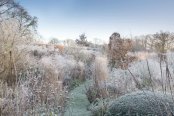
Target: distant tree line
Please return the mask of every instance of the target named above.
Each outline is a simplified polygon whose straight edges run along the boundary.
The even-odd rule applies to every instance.
[[[170,32],[167,32],[161,31],[154,34],[150,34],[142,36],[137,37],[136,36],[134,40],[133,38],[133,42],[135,44],[133,44],[135,52],[137,50],[147,50],[154,51],[160,53],[165,53],[169,50],[173,49],[174,39],[174,33]]]
[[[133,39],[129,39],[121,38],[120,34],[118,33],[114,33],[110,36],[109,40],[108,49],[109,49],[108,53],[110,61],[110,62],[112,65],[112,67],[118,66],[125,69],[130,61],[137,59],[129,56],[128,57],[128,52],[135,52],[142,51],[155,52],[157,53],[161,61],[165,61],[166,59],[166,54],[168,50],[172,50],[174,46],[174,33],[161,31],[154,34],[150,34],[148,35],[136,37]]]

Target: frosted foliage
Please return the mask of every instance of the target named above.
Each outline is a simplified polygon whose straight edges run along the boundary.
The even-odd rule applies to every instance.
[[[49,67],[55,70],[51,70],[54,71],[54,72],[57,76],[58,77],[63,80],[63,79],[67,78],[71,78],[71,74],[72,70],[73,69],[78,66],[83,69],[84,68],[84,64],[82,62],[78,62],[78,64],[75,60],[64,57],[60,55],[54,55],[56,56],[44,57],[40,60],[42,66],[45,67]]]
[[[172,85],[173,85],[173,81],[172,77],[170,80],[170,84],[168,79],[169,79],[166,75],[166,65],[163,61],[161,64],[161,70],[160,67],[160,62],[159,62],[156,60],[152,59],[148,59],[148,63],[150,71],[150,75],[149,73],[147,64],[147,60],[146,62],[145,60],[134,64],[130,67],[130,69],[139,82],[141,84],[145,84],[151,86],[150,84],[151,82],[149,81],[153,81],[152,82],[154,89],[161,90],[162,85],[167,87],[168,86],[171,84]],[[168,68],[170,72],[171,76],[173,76],[174,75],[173,70],[173,65],[171,65],[169,64]],[[150,80],[150,76],[151,74],[151,78]],[[161,73],[162,70],[162,75]]]
[[[26,33],[26,29],[22,27],[20,27],[20,25],[17,20],[13,19],[11,19],[1,22],[0,27],[0,36],[1,34],[0,40],[5,40],[4,42],[8,43],[11,42],[9,43],[15,42],[12,44],[16,44],[14,45],[18,44],[18,45],[30,42],[31,41],[31,37],[32,37],[30,32],[29,31],[27,32]],[[4,45],[6,45],[5,43]],[[3,46],[3,43],[2,44]]]
[[[147,63],[147,61],[145,60],[138,62],[131,65],[130,69],[133,74],[137,77],[141,79],[148,78],[149,78],[149,73]],[[150,72],[153,79],[160,79],[161,76],[160,71],[160,66],[159,62],[158,62],[154,60],[150,59],[149,61],[148,59],[148,63],[150,70]]]
[[[152,88],[151,85],[152,87],[151,83],[153,84],[153,88],[159,90],[161,90],[162,86],[162,84],[168,86],[168,79],[166,76],[166,66],[163,62],[161,69],[160,70],[160,64],[157,60],[153,59],[148,59],[148,64],[147,66],[147,61],[145,60],[140,61],[132,63],[129,68],[129,69],[133,75],[131,75],[129,71],[127,70],[115,69],[110,72],[110,77],[107,81],[108,86],[114,87],[118,89],[121,93],[125,93],[127,92],[136,90],[136,87],[135,82],[133,79],[134,76],[137,82],[141,85],[141,88],[145,87],[147,89]],[[173,65],[169,65],[169,68],[171,75],[174,75],[173,72]],[[149,73],[148,69],[148,65],[149,65],[150,73]],[[171,84],[173,83],[173,79],[171,79]],[[161,75],[161,71],[162,69],[162,77]],[[151,79],[150,77],[151,74]]]
[[[167,61],[169,65],[172,69],[173,73],[174,71],[174,53],[172,52],[168,52],[167,55]]]
[[[110,71],[110,76],[108,77],[110,77],[107,81],[107,86],[113,88],[114,88],[119,91],[120,94],[123,94],[129,91],[132,91],[136,89],[135,85],[128,71],[127,70],[115,69],[114,70],[113,69],[111,73]]]
[[[136,116],[134,115],[143,116],[148,115],[152,116],[159,115],[165,116],[172,115],[174,112],[174,106],[173,101],[171,96],[167,94],[165,96],[163,93],[159,92],[155,93],[148,91],[143,91],[145,92],[139,91],[138,92],[130,93],[132,94],[127,94],[117,99],[109,106],[106,116],[129,116],[127,115]]]
[[[89,61],[91,57],[91,52],[90,52],[86,50],[82,50],[78,51],[78,52],[75,57],[75,59],[77,59],[83,62],[89,62]]]

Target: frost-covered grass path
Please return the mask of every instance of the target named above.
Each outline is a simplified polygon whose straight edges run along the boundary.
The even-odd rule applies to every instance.
[[[90,104],[85,93],[86,91],[86,87],[84,86],[89,86],[90,82],[91,81],[86,81],[86,82],[77,87],[73,90],[71,91],[69,95],[70,99],[70,101],[68,103],[67,109],[65,113],[65,116],[91,116],[91,112],[87,110],[87,108],[89,105]]]

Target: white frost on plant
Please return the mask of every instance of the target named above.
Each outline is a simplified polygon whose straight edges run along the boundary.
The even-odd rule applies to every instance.
[[[133,62],[129,67],[130,72],[127,70],[117,69],[112,70],[109,77],[111,77],[107,80],[107,84],[110,86],[114,87],[118,90],[122,91],[122,93],[124,93],[135,90],[136,89],[135,82],[133,78],[135,78],[142,87],[152,88],[152,84],[150,83],[154,83],[153,84],[154,89],[161,90],[163,85],[164,86],[169,87],[169,85],[173,86],[174,81],[172,77],[174,76],[174,64],[172,63],[173,61],[174,54],[172,53],[167,53],[168,65],[169,63],[168,68],[169,70],[171,75],[170,79],[170,83],[169,84],[169,79],[166,75],[166,66],[165,62],[162,62],[161,65],[161,69],[159,59],[152,57],[146,60],[136,61],[138,62]],[[129,73],[131,72],[133,75],[133,76]],[[161,73],[162,70],[162,75]]]

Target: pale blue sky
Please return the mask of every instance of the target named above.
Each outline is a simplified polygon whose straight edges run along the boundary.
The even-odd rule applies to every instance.
[[[97,38],[104,40],[108,40],[109,36],[114,32],[118,32],[127,37],[131,35],[140,35],[150,33],[154,33],[161,30],[168,31],[174,31],[174,0],[19,0],[22,5],[28,10],[31,15],[38,17],[39,21],[38,32],[45,38],[56,37],[60,39],[74,39],[78,38],[78,35],[82,33],[86,33],[86,34],[90,40]]]

